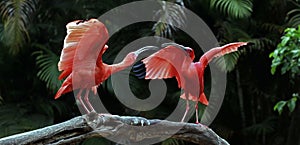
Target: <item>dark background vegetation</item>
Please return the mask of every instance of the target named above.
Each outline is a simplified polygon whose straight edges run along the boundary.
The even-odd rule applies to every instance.
[[[253,42],[252,46],[247,47],[236,53],[224,56],[227,66],[223,65],[218,60],[212,63],[219,63],[220,69],[227,72],[227,85],[225,98],[217,117],[210,126],[219,135],[234,145],[291,145],[300,144],[300,108],[298,104],[300,53],[298,46],[300,42],[300,34],[297,29],[283,31],[287,28],[297,28],[300,21],[300,4],[297,0],[177,0],[169,1],[184,6],[200,16],[209,26],[217,37],[220,45],[236,41],[246,41]],[[58,74],[57,65],[66,32],[65,26],[68,22],[78,19],[96,18],[111,9],[132,1],[124,0],[91,0],[87,1],[79,0],[50,1],[32,0],[0,0],[0,7],[0,107],[0,137],[35,129],[64,121],[80,114],[72,93],[66,94],[56,101],[52,98],[62,82],[57,80]],[[111,49],[103,56],[104,62],[111,64],[119,50],[128,43],[143,36],[152,36],[157,35],[169,38],[180,44],[194,48],[197,60],[203,53],[194,42],[185,34],[163,23],[152,23],[148,22],[131,25],[123,29],[111,38],[108,43]],[[112,114],[125,115],[134,115],[162,119],[167,116],[178,102],[180,90],[176,88],[176,79],[165,80],[169,86],[167,97],[159,107],[151,111],[142,112],[131,110],[123,106],[115,97],[109,80],[103,83],[98,90],[105,105]],[[146,86],[147,82],[131,77],[131,84],[139,97],[147,97],[149,91]],[[86,140],[80,144],[114,144],[104,139],[95,138]],[[161,144],[189,144],[180,140],[168,139]],[[209,81],[207,82],[205,90],[208,94],[210,90]],[[176,13],[181,9],[171,9],[169,13]],[[204,77],[209,80],[209,73]],[[189,121],[194,123],[194,117]],[[288,38],[281,38],[284,34]],[[171,34],[167,33],[171,29]]]

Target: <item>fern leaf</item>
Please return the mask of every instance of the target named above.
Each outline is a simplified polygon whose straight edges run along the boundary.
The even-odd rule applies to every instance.
[[[161,5],[161,10],[159,10],[156,14],[156,16],[159,16],[159,20],[155,23],[152,29],[155,33],[155,35],[164,37],[168,36],[172,36],[172,31],[176,30],[178,26],[179,27],[180,27],[184,26],[186,17],[185,14],[183,7],[183,6],[176,4],[171,4],[167,2],[163,1],[159,2]]]
[[[299,24],[300,26],[300,9],[294,9],[288,12],[286,17],[288,21],[287,24],[290,28],[291,27],[297,28],[298,26]]]
[[[223,13],[228,15],[233,18],[245,18],[250,16],[252,12],[252,9],[253,5],[251,0],[211,0],[210,2],[211,8],[215,8],[222,12]]]
[[[1,36],[0,40],[4,42],[10,49],[9,51],[13,54],[15,54],[19,52],[22,47],[23,44],[30,39],[27,29],[28,26],[33,14],[34,13],[36,9],[36,5],[37,5],[35,0],[3,0],[0,4],[0,16],[2,17],[3,23],[3,31],[1,32]]]
[[[237,64],[238,59],[240,55],[240,54],[239,50],[238,52],[234,52],[229,54],[224,55],[223,57],[219,57],[214,60],[214,61],[221,70],[225,72],[229,72],[233,70],[234,69],[236,64]]]
[[[36,55],[36,65],[38,66],[39,70],[37,73],[37,75],[42,81],[46,82],[46,87],[52,91],[54,92],[61,86],[62,82],[61,80],[58,80],[59,72],[57,66],[57,64],[59,60],[59,56],[54,53],[48,49],[36,44],[35,46],[40,47],[42,50],[34,52],[33,55]]]

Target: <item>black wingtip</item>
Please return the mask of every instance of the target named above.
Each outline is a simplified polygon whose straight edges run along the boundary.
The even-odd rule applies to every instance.
[[[134,71],[134,75],[140,79],[144,79],[146,74],[146,69],[145,65],[142,61],[138,61],[137,63],[133,65],[132,70],[133,73]]]
[[[139,68],[145,67],[144,63],[140,61],[137,62],[137,63],[133,65],[134,70],[137,69],[141,69]]]
[[[251,46],[256,44],[253,42],[247,42],[247,46]]]
[[[137,79],[144,79],[146,75],[146,72],[145,71],[134,75],[137,77],[139,78]]]

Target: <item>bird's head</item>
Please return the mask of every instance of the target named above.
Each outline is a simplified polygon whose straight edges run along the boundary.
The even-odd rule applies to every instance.
[[[171,43],[173,42],[169,43],[165,43],[161,45],[162,48],[169,47],[174,47],[179,48],[186,52],[188,56],[189,55],[192,61],[193,59],[194,61],[195,56],[194,51],[192,48],[188,47],[186,47],[182,45],[175,43]]]
[[[193,61],[195,57],[194,50],[192,48],[188,47],[183,47],[183,49],[187,54],[188,52],[188,54]]]

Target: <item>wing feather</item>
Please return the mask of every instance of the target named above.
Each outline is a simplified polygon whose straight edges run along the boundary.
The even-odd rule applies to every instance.
[[[164,79],[169,78],[176,77],[178,84],[179,87],[181,87],[180,75],[182,71],[182,69],[186,67],[186,65],[191,65],[192,61],[190,57],[183,49],[179,48],[175,45],[169,45],[157,52],[142,60],[142,61],[145,65],[146,69],[146,74],[145,79]]]
[[[101,58],[103,57],[91,56],[92,55],[102,55],[103,51],[105,51],[104,46],[108,39],[109,38],[107,30],[103,23],[102,23],[96,19],[90,19],[90,20],[82,22],[82,20],[78,20],[71,22],[66,25],[67,30],[67,34],[64,40],[64,44],[63,48],[58,65],[59,71],[63,71],[59,77],[61,79],[67,77],[72,71],[74,66],[80,65],[83,61],[80,60],[85,60],[84,63],[96,63],[96,61],[102,61]],[[85,64],[85,66],[92,66],[91,68],[95,66],[94,64],[88,65],[90,64]],[[80,63],[78,64],[74,64],[75,63]]]

